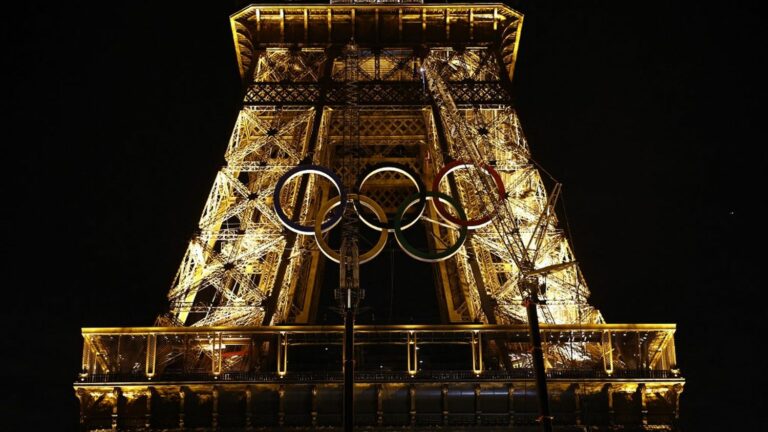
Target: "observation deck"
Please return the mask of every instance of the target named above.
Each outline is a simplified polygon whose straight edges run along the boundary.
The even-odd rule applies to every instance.
[[[327,4],[268,4],[251,5],[232,15],[230,20],[240,74],[244,78],[250,76],[256,55],[260,50],[291,47],[295,48],[326,47],[335,44],[346,44],[351,38],[362,47],[375,46],[395,47],[400,46],[496,46],[500,47],[504,64],[511,80],[517,55],[523,20],[523,15],[503,3],[452,3],[448,4],[412,2],[356,2],[350,1]]]
[[[332,429],[341,425],[342,375],[342,326],[275,326],[271,327],[85,328],[82,369],[74,386],[81,401],[81,421],[84,430],[145,427],[149,429],[202,428],[290,430],[323,426]],[[536,394],[526,325],[468,325],[356,326],[356,423],[371,428],[455,426],[490,430],[515,424],[519,430],[536,427]],[[675,325],[659,324],[541,325],[549,390],[557,430],[582,430],[585,425],[607,428],[613,424],[627,425],[624,430],[668,429],[675,421],[684,381],[676,367],[674,340]]]

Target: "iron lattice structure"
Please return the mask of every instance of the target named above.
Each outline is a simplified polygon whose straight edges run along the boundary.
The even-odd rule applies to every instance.
[[[458,47],[442,43],[377,45],[361,49],[355,71],[347,71],[341,51],[312,35],[320,23],[332,29],[347,20],[362,28],[370,17],[383,32],[389,8],[249,8],[233,17],[241,70],[248,83],[244,103],[226,152],[226,164],[219,172],[199,223],[199,232],[191,241],[168,296],[172,304],[171,312],[159,322],[193,326],[309,323],[320,256],[310,239],[287,232],[273,212],[272,193],[279,177],[291,167],[308,162],[335,168],[343,178],[349,174],[343,171],[353,163],[395,162],[412,168],[429,184],[437,171],[449,161],[464,160],[491,165],[500,173],[509,196],[496,197],[482,178],[467,172],[457,172],[451,182],[441,182],[442,193],[456,193],[470,217],[502,203],[493,223],[477,231],[455,257],[438,265],[444,313],[447,322],[517,323],[526,321],[519,284],[521,276],[515,255],[530,254],[534,269],[549,269],[539,277],[546,286],[547,305],[540,306],[545,323],[602,323],[600,313],[588,304],[589,291],[552,208],[559,186],[551,200],[534,163],[508,92],[523,16],[497,5],[429,8],[422,6],[397,7],[399,27],[422,26],[424,39],[436,18],[450,39],[451,26],[467,25],[457,17],[470,16],[469,34],[500,30],[502,49],[485,41]],[[290,184],[283,196],[283,207],[299,209],[298,221],[309,224],[329,189],[311,179]],[[345,114],[345,76],[357,76],[360,103],[357,115],[363,155],[340,155]],[[391,213],[407,194],[409,181],[387,172],[375,178],[367,192]],[[453,243],[456,233],[434,224],[430,234],[433,241]],[[255,48],[253,40],[274,37],[268,30],[275,25],[283,42]],[[288,43],[289,34],[297,33],[295,27],[303,27],[304,43]],[[361,43],[369,35],[354,32]]]
[[[555,430],[676,430],[683,380],[676,362],[673,324],[606,324],[599,311],[588,303],[589,291],[555,211],[561,185],[553,181],[548,188],[532,157],[510,94],[524,16],[504,4],[336,1],[327,4],[251,5],[230,18],[244,94],[243,104],[198,225],[168,294],[171,310],[159,316],[153,328],[84,328],[82,366],[76,386],[82,430],[310,430],[319,427],[335,430],[342,424],[341,384],[353,382],[355,424],[378,430],[397,428],[459,430],[538,430],[537,393],[552,403]],[[441,194],[459,203],[446,215],[435,205],[425,205],[419,218],[429,251],[445,251],[460,243],[452,257],[432,264],[441,324],[358,325],[348,347],[357,359],[349,379],[340,372],[347,329],[332,325],[317,326],[318,301],[322,287],[327,251],[319,248],[320,240],[331,243],[321,211],[343,194],[328,181],[330,174],[287,177],[297,167],[324,167],[351,191],[346,213],[368,196],[389,220],[411,199],[418,176],[437,202]],[[480,220],[468,234],[446,219]],[[281,217],[301,226],[315,226],[315,236],[296,233]],[[358,185],[361,172],[381,164],[399,168],[374,172]],[[362,262],[368,246],[361,236],[359,256],[355,246],[351,261]],[[540,332],[525,322],[533,309],[540,318]],[[353,286],[360,279],[351,265]]]

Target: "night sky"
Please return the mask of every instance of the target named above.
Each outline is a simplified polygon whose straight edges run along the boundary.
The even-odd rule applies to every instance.
[[[678,362],[687,381],[682,410],[686,430],[753,430],[767,425],[765,391],[757,385],[764,365],[757,351],[764,334],[758,323],[766,316],[757,274],[764,268],[762,209],[766,201],[761,189],[766,156],[764,132],[758,129],[758,103],[764,90],[758,65],[766,53],[758,35],[760,14],[751,5],[674,5],[664,2],[538,0],[522,3],[526,15],[514,85],[515,99],[535,160],[564,185],[564,205],[575,251],[592,293],[591,300],[611,323],[677,323]],[[1,32],[4,41],[3,192],[5,205],[2,215],[6,335],[3,339],[3,419],[71,431],[77,422],[77,404],[71,386],[79,366],[81,347],[80,327],[149,325],[167,306],[165,298],[218,169],[239,108],[241,94],[228,18],[237,9],[236,2],[130,2],[45,5],[37,2],[6,13]]]

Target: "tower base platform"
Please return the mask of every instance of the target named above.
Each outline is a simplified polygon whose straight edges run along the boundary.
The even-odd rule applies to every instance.
[[[80,422],[82,431],[153,431],[340,430],[342,419],[343,374],[340,368],[341,327],[337,326],[282,326],[278,327],[141,328],[84,329],[83,369],[73,387],[81,405]],[[375,431],[420,430],[465,431],[538,430],[536,388],[527,345],[526,326],[463,325],[410,325],[406,326],[360,326],[356,329],[355,418],[358,429]],[[583,326],[543,325],[542,334],[545,343],[548,390],[556,431],[674,430],[679,416],[679,398],[685,382],[674,365],[673,325],[602,325]]]

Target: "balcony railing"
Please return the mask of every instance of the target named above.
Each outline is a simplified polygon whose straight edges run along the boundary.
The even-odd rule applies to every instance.
[[[227,382],[341,382],[341,346],[344,329],[340,326],[277,326],[272,327],[200,327],[92,328],[83,329],[83,359],[79,379],[81,383],[222,381]],[[357,326],[355,339],[356,361],[356,381],[363,382],[524,380],[533,378],[527,326],[471,325],[453,325]],[[669,379],[678,377],[674,344],[674,325],[541,325],[548,378],[553,379]]]

